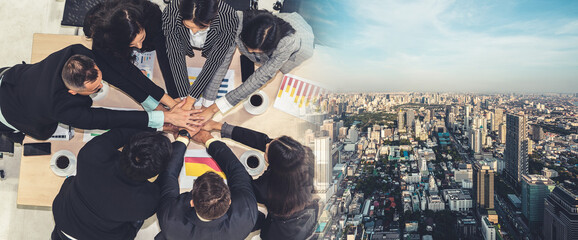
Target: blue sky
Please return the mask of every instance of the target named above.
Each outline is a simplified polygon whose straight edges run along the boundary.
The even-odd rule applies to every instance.
[[[321,18],[325,20],[318,28],[330,36],[322,39],[334,47],[322,51],[331,66],[324,70],[328,71],[325,81],[330,80],[338,91],[449,91],[490,93],[495,92],[557,92],[578,93],[578,1],[543,1],[446,0],[404,1],[382,0],[316,0],[330,6],[317,9]]]

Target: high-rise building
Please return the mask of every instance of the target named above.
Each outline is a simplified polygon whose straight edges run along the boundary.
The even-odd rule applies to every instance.
[[[499,108],[495,108],[494,111],[492,129],[492,131],[498,131],[501,124],[502,124],[503,114],[503,109]]]
[[[498,137],[498,141],[502,144],[505,144],[506,142],[506,131],[507,133],[506,125],[505,123],[501,123],[499,127]]]
[[[398,115],[398,120],[397,125],[398,127],[398,131],[401,132],[405,125],[404,122],[404,113],[400,108]]]
[[[475,195],[476,207],[483,209],[494,209],[494,170],[488,165],[482,165],[476,164],[474,171],[474,177]]]
[[[522,213],[528,221],[530,229],[543,226],[542,225],[544,213],[544,200],[553,189],[556,186],[552,180],[541,175],[522,175],[522,190],[521,201]]]
[[[358,140],[359,135],[358,130],[356,126],[357,125],[352,125],[354,126],[351,126],[348,132],[347,139],[348,142],[352,143],[356,143]]]
[[[521,182],[522,175],[528,174],[528,153],[527,130],[526,117],[522,114],[507,114],[506,123],[506,145],[504,153],[504,158],[506,165],[506,171],[509,176],[511,181],[517,184]]]
[[[424,121],[425,123],[429,122],[431,119],[431,110],[427,109],[425,110]]]
[[[578,190],[574,189],[572,190],[559,185],[547,197],[544,204],[544,211],[543,234],[545,240],[567,240],[578,239]]]
[[[408,109],[406,112],[406,127],[409,129],[411,129],[414,123],[415,119],[415,110],[412,109]]]
[[[493,224],[489,221],[487,216],[482,216],[482,222],[481,220],[482,226],[482,235],[484,240],[495,240],[496,238],[496,229],[495,229]]]
[[[337,137],[341,140],[346,138],[347,136],[348,128],[346,127],[340,127],[339,130],[339,134],[338,136],[340,137]]]
[[[537,142],[538,142],[544,139],[544,132],[541,126],[537,125],[533,125],[532,128],[532,139]]]
[[[334,137],[336,136],[334,130],[334,123],[333,119],[328,119],[323,121],[323,125],[320,128],[320,130],[324,130],[327,131],[332,142],[336,140],[335,139]]]
[[[325,131],[320,131],[322,132],[318,133],[314,140],[314,145],[313,149],[315,158],[315,164],[314,168],[315,172],[314,181],[314,190],[318,192],[328,191],[326,190],[331,186],[332,174],[332,169],[331,146],[331,139]]]
[[[344,121],[342,120],[338,121],[340,122],[335,122],[333,130],[334,132],[334,141],[337,141],[339,134],[340,134],[339,131],[343,126],[344,128]]]
[[[478,128],[472,129],[471,134],[470,140],[471,146],[470,146],[474,153],[480,153],[482,150],[483,137],[482,133],[483,129],[480,127]]]
[[[464,130],[466,130],[470,128],[470,123],[469,116],[470,118],[471,105],[466,105],[465,107],[465,111],[464,126]]]

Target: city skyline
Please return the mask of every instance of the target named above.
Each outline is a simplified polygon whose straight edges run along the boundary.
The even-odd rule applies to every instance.
[[[324,49],[318,52],[321,60],[327,63],[320,71],[319,80],[333,84],[336,92],[351,91],[404,91],[500,93],[578,93],[578,75],[578,27],[578,2],[568,1],[545,2],[539,1],[403,1],[391,1],[371,0],[349,1],[340,0],[327,10],[338,14],[332,17],[326,12],[320,15],[329,19],[324,30],[332,35],[334,41],[329,44],[336,47],[319,47]]]

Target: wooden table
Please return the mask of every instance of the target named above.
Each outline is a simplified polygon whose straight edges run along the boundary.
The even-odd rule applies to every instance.
[[[278,73],[276,77],[261,89],[268,95],[270,102],[267,112],[258,116],[253,116],[244,110],[241,103],[224,116],[218,113],[213,120],[223,121],[264,132],[273,137],[284,135],[292,136],[297,139],[302,139],[304,131],[315,126],[272,107],[281,81],[282,74]],[[50,207],[54,198],[57,194],[65,178],[55,175],[50,168],[49,163],[52,156],[21,156],[21,162],[17,204],[21,205],[40,206]],[[45,34],[34,34],[32,50],[32,63],[36,63],[52,53],[72,44],[81,43],[90,48],[91,42],[80,36]],[[94,106],[119,107],[141,109],[140,105],[123,93],[112,88],[109,94],[103,99],[94,102]],[[67,149],[76,155],[84,143],[82,139],[83,129],[75,129],[75,137],[68,141],[52,141],[52,153],[62,149]],[[238,50],[229,68],[235,70],[235,86],[241,85],[241,79]],[[202,67],[205,58],[200,57],[200,52],[195,52],[197,57],[187,59],[187,66],[192,67]],[[164,82],[158,64],[154,64],[153,81],[164,88]],[[248,148],[229,140],[225,140],[238,157]],[[188,149],[200,149],[204,147],[191,142]],[[42,142],[26,136],[24,143],[37,142]]]

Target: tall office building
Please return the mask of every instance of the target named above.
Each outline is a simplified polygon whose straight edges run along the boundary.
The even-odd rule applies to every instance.
[[[323,125],[320,128],[320,130],[323,130],[327,131],[332,142],[335,141],[335,137],[336,135],[334,130],[335,129],[334,124],[334,123],[333,119],[328,119],[323,121]]]
[[[397,122],[398,131],[400,131],[401,132],[405,125],[404,122],[404,112],[400,109],[398,113],[398,124]]]
[[[354,126],[351,126],[348,132],[347,139],[348,142],[352,143],[356,143],[358,140],[359,133],[358,132],[356,125],[352,125]]]
[[[578,190],[566,188],[560,185],[559,185],[547,197],[544,204],[544,211],[543,234],[545,240],[567,240],[578,239]]]
[[[521,182],[522,175],[528,174],[528,153],[527,130],[526,117],[522,114],[507,114],[506,123],[506,145],[504,153],[504,158],[506,165],[506,171],[509,176],[511,181],[518,184]]]
[[[489,220],[487,216],[482,216],[482,222],[481,220],[482,230],[482,235],[484,240],[496,240],[496,230],[494,226]]]
[[[542,226],[544,213],[544,200],[553,189],[556,186],[552,180],[541,175],[522,175],[522,193],[521,197],[522,209],[522,213],[528,221],[528,224],[531,229]]]
[[[499,127],[498,137],[498,141],[502,144],[505,144],[506,142],[506,134],[507,130],[506,128],[506,124],[502,122]]]
[[[494,111],[492,129],[492,131],[499,131],[499,128],[502,122],[503,116],[503,109],[499,108],[495,108]]]
[[[465,107],[465,111],[464,126],[464,130],[466,130],[470,128],[470,122],[469,118],[470,118],[471,105],[466,105]]]
[[[424,123],[429,123],[427,122],[431,121],[431,110],[427,109],[425,111],[424,119]]]
[[[320,131],[317,135],[314,140],[314,144],[313,148],[315,159],[315,164],[314,168],[315,172],[314,181],[314,187],[315,191],[320,192],[326,191],[331,186],[332,174],[331,144],[331,139],[325,131]]]
[[[475,199],[477,207],[483,209],[494,209],[494,177],[495,171],[488,165],[484,165],[476,164],[474,171],[474,186],[476,187],[475,192]]]
[[[544,139],[544,135],[545,135],[543,130],[541,126],[537,125],[533,125],[532,128],[532,139],[537,142],[538,142]]]
[[[408,109],[406,112],[406,127],[411,130],[414,123],[415,119],[415,110],[411,109]]]
[[[483,143],[482,134],[482,130],[484,130],[480,127],[476,128],[471,130],[470,141],[471,148],[474,153],[480,153],[482,150],[482,141]]]

